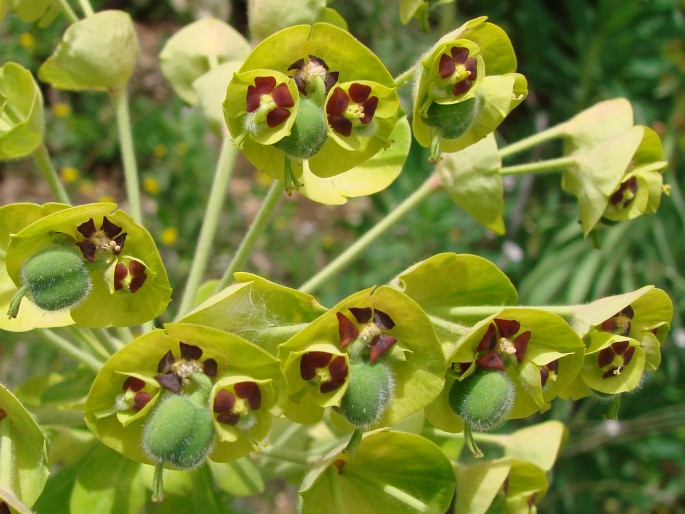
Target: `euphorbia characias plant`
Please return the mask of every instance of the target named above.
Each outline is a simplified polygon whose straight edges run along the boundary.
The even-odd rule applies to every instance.
[[[632,108],[625,98],[602,103],[545,132],[501,148],[495,130],[529,93],[508,34],[485,17],[473,19],[437,38],[397,79],[324,0],[305,2],[249,1],[249,35],[213,17],[196,21],[169,38],[159,57],[163,74],[181,100],[202,110],[209,132],[222,138],[221,152],[192,263],[170,276],[189,275],[173,294],[167,270],[148,227],[154,226],[150,211],[142,207],[128,108],[128,92],[140,49],[131,15],[118,9],[95,13],[87,0],[81,0],[82,18],[65,2],[11,3],[19,19],[44,26],[62,11],[68,23],[52,54],[37,70],[38,79],[59,90],[108,92],[115,104],[127,200],[74,205],[59,180],[46,146],[52,136],[43,119],[43,95],[31,71],[11,61],[0,67],[0,161],[31,156],[48,183],[54,201],[0,206],[0,328],[10,332],[34,332],[82,365],[73,373],[31,376],[13,394],[0,385],[0,514],[69,511],[76,513],[190,512],[233,512],[230,497],[263,492],[265,478],[286,478],[298,488],[300,512],[437,512],[442,513],[533,512],[549,488],[549,473],[569,434],[558,420],[510,431],[506,421],[547,414],[559,397],[576,401],[588,396],[613,399],[609,417],[616,417],[619,394],[634,391],[659,364],[674,310],[668,294],[652,285],[580,305],[520,305],[514,284],[494,263],[475,255],[440,252],[401,271],[391,262],[378,280],[355,291],[347,286],[329,306],[312,293],[427,196],[444,189],[471,216],[497,235],[506,232],[503,176],[563,169],[562,187],[578,199],[583,234],[657,211],[664,191],[662,144],[655,130],[633,124]],[[339,204],[386,189],[407,165],[412,138],[428,151],[437,170],[406,201],[299,289],[244,271],[249,256],[283,193],[297,192],[320,204]],[[237,151],[274,182],[254,222],[219,280],[211,280],[206,267],[223,255],[214,241]],[[504,167],[503,160],[550,138],[564,138],[564,156],[548,161]],[[428,11],[444,1],[401,1],[398,14],[405,23],[417,17],[427,30]],[[102,484],[92,486],[94,467]],[[44,431],[54,440],[49,454]]]

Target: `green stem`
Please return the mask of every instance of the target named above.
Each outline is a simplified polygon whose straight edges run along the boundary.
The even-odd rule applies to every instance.
[[[12,483],[14,460],[14,447],[11,435],[12,424],[9,416],[6,417],[0,421],[0,485],[6,486],[10,490],[15,489],[12,487]]]
[[[354,429],[354,431],[342,453],[352,454],[356,451],[362,439],[364,432],[364,430],[358,427]]]
[[[279,448],[272,446],[262,448],[258,451],[257,455],[276,460],[283,461],[298,465],[307,467],[320,458],[317,454],[316,456],[308,455],[303,452],[286,448]]]
[[[75,346],[71,342],[55,333],[49,329],[37,329],[37,332],[42,335],[44,339],[61,351],[82,363],[96,372],[99,371],[103,364],[103,362]]]
[[[75,23],[79,21],[78,17],[74,11],[68,3],[67,0],[57,0],[57,1],[65,15],[70,22],[71,23]]]
[[[28,288],[26,285],[22,285],[17,291],[13,297],[10,301],[8,308],[7,315],[9,319],[16,318],[18,315],[20,306],[23,299],[28,293]]]
[[[121,89],[111,92],[112,99],[115,105],[118,132],[128,200],[130,213],[136,223],[142,224],[142,214],[138,174],[131,128],[129,108],[128,91],[126,86]]]
[[[48,152],[46,145],[43,143],[31,154],[36,165],[47,182],[55,199],[59,202],[67,204],[71,204],[69,197],[60,180],[58,174],[53,165]]]
[[[572,318],[575,313],[575,305],[568,306],[562,305],[528,306],[501,306],[458,306],[436,311],[437,314],[443,317],[465,317],[484,318],[497,313],[507,308],[521,308],[542,310],[551,313],[556,314],[564,318]],[[431,321],[434,319],[431,316]]]
[[[216,293],[222,290],[231,282],[233,274],[244,266],[258,239],[264,231],[270,218],[279,202],[283,191],[283,183],[277,180],[274,180],[269,190],[257,215],[236,252],[233,258],[216,287],[214,292]]]
[[[530,148],[564,135],[566,124],[562,123],[530,136],[504,147],[498,150],[499,157],[503,159],[526,150]]]
[[[90,0],[79,0],[79,3],[83,11],[85,16],[88,17],[92,16],[94,13],[94,11],[89,1]]]
[[[177,315],[178,319],[191,310],[194,305],[196,295],[206,270],[209,260],[212,255],[212,245],[215,237],[219,219],[233,169],[237,148],[231,144],[230,137],[225,136],[223,141],[211,189],[203,222],[196,246],[191,268],[187,280],[183,297]]]
[[[92,354],[96,357],[100,356],[106,359],[111,355],[108,351],[94,335],[89,329],[74,325],[65,328],[70,331],[73,337],[81,342],[86,348],[90,349]]]
[[[407,83],[412,80],[416,72],[419,63],[418,61],[408,69],[398,75],[394,80],[396,88],[400,88]]]
[[[484,455],[482,451],[479,447],[475,439],[471,428],[469,424],[465,422],[464,429],[464,435],[465,443],[474,458],[482,458]]]
[[[310,293],[319,288],[323,283],[348,265],[367,249],[369,245],[382,235],[410,211],[436,191],[444,187],[437,174],[433,174],[415,191],[371,229],[362,236],[335,259],[306,282],[300,286],[299,291]]]
[[[134,335],[129,327],[117,327],[115,330],[119,338],[124,346],[130,342],[135,339],[135,335]]]
[[[432,324],[437,327],[456,336],[460,336],[466,333],[471,330],[471,327],[452,322],[436,316],[428,315],[429,318]]]
[[[31,413],[40,425],[46,425],[75,427],[84,425],[83,410],[68,410],[44,406],[31,406]]]
[[[154,503],[161,503],[165,501],[165,496],[163,484],[163,477],[164,467],[163,463],[158,463],[155,468],[152,485],[152,492],[151,501]]]
[[[516,175],[534,173],[542,173],[561,170],[561,169],[577,165],[577,157],[562,157],[553,159],[518,165],[504,167],[499,170],[500,175]]]
[[[111,336],[109,332],[105,329],[96,329],[92,330],[93,334],[107,351],[110,355],[114,353],[123,347],[121,343]]]

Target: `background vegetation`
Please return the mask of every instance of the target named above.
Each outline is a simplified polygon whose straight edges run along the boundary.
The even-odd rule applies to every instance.
[[[677,0],[471,0],[436,8],[431,15],[432,33],[423,35],[415,21],[406,28],[399,23],[398,2],[386,0],[349,0],[330,2],[348,21],[352,33],[378,53],[393,74],[404,71],[439,34],[483,13],[509,33],[519,58],[519,70],[529,79],[530,97],[504,124],[499,136],[509,142],[560,122],[600,100],[624,95],[632,102],[638,123],[648,124],[661,135],[670,165],[664,179],[672,187],[657,216],[648,216],[605,230],[599,250],[581,236],[575,199],[561,192],[559,176],[523,177],[506,182],[506,236],[494,236],[456,208],[446,194],[437,195],[416,209],[349,269],[325,285],[318,295],[329,305],[355,290],[386,281],[410,264],[440,251],[473,253],[492,259],[514,280],[524,304],[574,303],[654,284],[670,293],[676,312],[670,338],[664,346],[662,367],[635,393],[623,399],[620,423],[601,421],[605,407],[590,399],[574,404],[559,401],[545,416],[563,420],[572,432],[567,449],[556,466],[550,492],[541,507],[542,512],[685,512],[685,212],[683,162],[685,151],[685,2]],[[134,135],[142,175],[147,226],[159,243],[174,286],[180,288],[185,280],[218,151],[218,141],[206,132],[201,114],[174,96],[158,70],[156,56],[170,34],[202,14],[214,13],[245,31],[245,2],[219,2],[211,0],[133,1],[92,2],[96,8],[125,8],[133,16],[144,51],[132,86]],[[296,288],[415,189],[431,170],[424,149],[414,148],[404,172],[387,192],[337,207],[322,207],[296,195],[283,202],[248,270]],[[48,145],[76,203],[108,199],[124,201],[113,110],[98,94],[80,95],[44,89],[48,110]],[[259,206],[267,184],[244,160],[231,185],[227,209],[212,265],[218,277]],[[9,17],[0,26],[0,44],[4,54],[35,71],[65,26],[59,22],[44,30]],[[3,333],[0,349],[0,378],[11,386],[22,382],[21,369],[43,372],[63,368],[51,350],[31,344],[26,335],[16,337]],[[16,201],[49,201],[49,190],[36,183],[29,159],[20,173],[0,169],[0,205]],[[521,159],[552,157],[558,150],[551,145]],[[29,361],[28,366],[13,366],[17,358]]]

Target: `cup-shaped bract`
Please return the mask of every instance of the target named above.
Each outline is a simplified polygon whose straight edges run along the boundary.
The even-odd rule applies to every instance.
[[[602,142],[624,133],[633,128],[633,110],[629,101],[625,98],[617,98],[600,102],[581,112],[559,126],[560,134],[564,139],[564,154],[580,153],[589,149]]]
[[[248,20],[250,36],[253,43],[259,42],[278,31],[294,25],[311,24],[317,21],[322,21],[326,11],[326,0],[248,0]]]
[[[254,449],[269,431],[272,416],[281,412],[287,387],[277,359],[240,337],[220,330],[193,324],[177,323],[165,325],[164,330],[155,330],[136,339],[117,352],[108,360],[95,378],[86,402],[85,417],[88,427],[104,444],[138,462],[156,464],[141,445],[145,427],[157,404],[174,395],[188,396],[197,392],[199,382],[207,383],[206,410],[211,413],[213,428],[216,434],[209,458],[218,462],[234,460]],[[193,378],[194,374],[201,375],[202,381]]]
[[[354,453],[345,453],[339,449],[335,450],[306,475],[300,490],[302,514],[322,513],[322,506],[336,506],[335,512],[350,512],[388,514],[403,512],[446,512],[453,496],[455,476],[449,461],[441,450],[431,441],[414,434],[382,430],[365,434],[359,446]]]
[[[443,346],[446,355],[452,354],[458,339],[450,329],[438,323],[443,320],[464,326],[465,330],[474,325],[486,316],[472,313],[472,307],[483,305],[492,306],[503,305],[514,305],[517,301],[517,292],[508,277],[491,262],[479,256],[466,254],[442,253],[431,257],[408,268],[391,281],[389,285],[403,292],[417,302],[426,313],[435,321],[434,326]]]
[[[431,160],[438,163],[441,151],[452,152],[460,150],[480,140],[494,131],[510,112],[527,97],[527,82],[523,76],[515,72],[517,63],[513,48],[507,35],[501,28],[486,21],[486,16],[468,21],[457,29],[445,35],[421,58],[414,91],[413,133],[422,146],[431,148]]]
[[[62,11],[60,5],[52,0],[8,0],[5,2],[0,2],[0,21],[7,10],[11,9],[21,20],[27,23],[37,22],[38,28],[44,28],[50,25]]]
[[[15,498],[6,498],[0,494],[0,506],[4,500],[11,501],[17,499],[27,506],[31,506],[41,494],[49,474],[47,458],[47,438],[31,415],[11,392],[0,384],[0,435],[2,439],[3,467],[8,461],[12,469],[3,469],[9,473],[7,477],[8,482],[4,482],[3,486],[8,488]],[[5,456],[5,452],[10,452],[9,456]],[[17,508],[11,502],[9,506]]]
[[[584,346],[582,341],[569,325],[560,316],[538,309],[518,307],[506,309],[477,323],[468,334],[459,341],[451,354],[447,356],[449,368],[446,374],[445,387],[440,395],[427,410],[428,420],[438,428],[451,432],[457,432],[463,429],[463,419],[452,410],[449,404],[449,394],[455,380],[464,380],[479,369],[496,370],[507,374],[515,386],[515,399],[507,417],[512,418],[524,418],[536,412],[547,410],[551,401],[574,382],[583,362]]]
[[[285,414],[296,422],[311,423],[322,418],[325,407],[338,407],[348,387],[353,363],[363,361],[384,363],[390,371],[394,384],[392,396],[386,404],[380,419],[372,424],[370,428],[391,425],[422,409],[436,397],[442,388],[445,367],[444,356],[435,332],[427,316],[413,300],[396,290],[383,286],[359,292],[345,299],[281,346],[279,353],[289,385],[289,396]]]
[[[645,126],[636,126],[625,132],[605,141],[599,143],[589,150],[576,156],[576,165],[570,167],[564,172],[563,187],[577,197],[580,209],[580,221],[585,235],[589,234],[600,222],[603,218],[612,221],[631,219],[643,214],[655,213],[658,208],[664,187],[661,173],[668,163],[663,160],[663,152],[660,139],[654,131]]]
[[[43,97],[30,71],[15,63],[7,62],[0,69],[0,160],[19,158],[30,154],[42,143],[44,128]]]
[[[379,59],[348,32],[329,23],[317,23],[312,26],[300,25],[281,30],[264,40],[254,49],[229,85],[224,106],[224,113],[229,131],[250,161],[259,169],[298,188],[305,159],[310,172],[319,177],[332,177],[357,166],[391,144],[390,137],[398,116],[399,102],[392,77]],[[285,105],[279,105],[280,96],[274,97],[268,77],[285,77],[294,82],[298,91],[293,104],[309,103],[307,110],[299,118],[294,111],[287,114],[283,109],[288,109],[289,99],[285,98]],[[316,145],[305,148],[289,139],[312,129],[318,136]],[[261,125],[254,127],[255,113],[264,109],[273,112],[271,119],[257,120]],[[273,128],[280,120],[283,125],[274,136],[264,127]],[[279,87],[283,80],[278,80],[274,87]],[[270,137],[260,136],[264,130]]]
[[[645,370],[652,371],[656,370],[661,360],[660,348],[668,333],[673,314],[673,304],[665,292],[652,286],[645,286],[639,290],[598,300],[574,308],[574,325],[576,330],[583,338],[587,347],[583,369],[568,395],[576,399],[589,395],[592,390],[607,394],[627,392],[638,386]]]
[[[125,88],[134,70],[139,52],[139,46],[133,23],[128,13],[117,10],[109,10],[99,12],[73,24],[66,30],[58,47],[39,69],[39,78],[58,89],[74,90],[116,91]]]
[[[24,286],[23,266],[33,257],[55,247],[68,247],[77,249],[89,274],[91,287],[84,299],[67,310],[71,321],[53,326],[75,323],[90,327],[129,326],[149,321],[159,315],[170,301],[171,291],[165,269],[153,239],[149,232],[121,210],[115,210],[116,204],[101,203],[62,208],[56,212],[47,213],[53,208],[43,210],[47,214],[11,234],[5,255],[6,272],[17,288]],[[22,301],[16,318],[2,322],[2,328],[12,331],[21,331],[44,325],[41,319],[46,311],[32,308],[29,297]],[[40,213],[40,206],[28,207],[24,203],[15,208],[7,210],[8,219],[13,219],[20,212]]]
[[[160,54],[160,64],[162,72],[171,85],[177,95],[190,104],[198,104],[199,98],[193,84],[198,79],[210,71],[212,67],[228,62],[240,62],[250,53],[250,46],[248,42],[241,34],[228,24],[215,18],[207,17],[196,21],[184,27],[173,35],[166,43]]]
[[[545,471],[532,463],[507,457],[494,460],[477,462],[472,464],[459,464],[457,468],[457,483],[456,502],[454,512],[458,514],[483,514],[494,511],[509,514],[528,514],[535,511],[535,504],[540,501],[547,491],[548,483]]]

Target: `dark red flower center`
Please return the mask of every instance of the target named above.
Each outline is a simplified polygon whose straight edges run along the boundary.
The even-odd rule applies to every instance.
[[[319,383],[319,391],[324,394],[336,390],[345,383],[349,372],[348,366],[345,357],[340,355],[335,356],[326,352],[314,351],[303,354],[300,360],[300,375],[302,379],[307,381],[314,380]]]
[[[294,105],[294,100],[286,83],[277,84],[276,78],[272,76],[256,77],[253,85],[248,86],[246,97],[246,109],[248,113],[256,112],[262,106],[268,110],[266,117],[267,124],[270,128],[274,128],[286,121],[291,113],[291,109]]]
[[[620,375],[623,370],[633,358],[635,351],[635,346],[631,346],[628,340],[616,341],[609,346],[601,350],[598,354],[597,365],[603,372],[603,378],[605,379]]]
[[[216,378],[218,369],[217,361],[211,358],[200,361],[203,351],[200,347],[179,342],[181,358],[177,360],[170,349],[158,363],[157,370],[159,374],[155,378],[160,384],[164,388],[176,394],[180,393],[182,386],[188,383],[190,376],[194,373],[203,373],[211,378]]]
[[[295,71],[293,78],[297,86],[298,90],[303,96],[307,96],[309,91],[315,90],[316,86],[315,82],[319,79],[323,79],[326,95],[338,80],[339,72],[330,72],[329,67],[323,59],[313,55],[309,55],[309,60],[307,61],[303,58],[296,61],[288,67],[288,71]]]
[[[607,332],[627,337],[629,335],[631,327],[631,321],[634,316],[634,311],[630,305],[629,305],[608,319],[601,323],[601,330]]]
[[[617,190],[608,198],[612,206],[625,209],[633,200],[638,189],[638,182],[636,177],[632,176],[631,178],[621,183]]]
[[[137,292],[147,279],[147,276],[145,272],[146,266],[139,261],[135,260],[131,260],[127,266],[125,262],[120,262],[115,266],[114,277],[114,289],[118,291],[124,289],[133,293]]]
[[[109,221],[107,217],[103,217],[103,221],[99,230],[96,227],[93,218],[91,218],[77,227],[77,231],[86,239],[76,243],[85,258],[90,262],[94,262],[98,253],[106,253],[115,255],[119,255],[123,249],[127,233],[122,233],[122,228]]]
[[[250,381],[246,381],[237,383],[230,387],[219,390],[215,396],[213,404],[213,410],[216,415],[217,422],[224,424],[235,426],[242,416],[261,407],[262,397],[258,384]]]
[[[371,96],[372,88],[367,85],[354,83],[349,87],[347,93],[342,87],[336,87],[330,97],[326,105],[326,110],[328,122],[332,129],[343,136],[348,137],[351,135],[353,127],[353,120],[364,125],[368,125],[372,121],[378,105],[379,100],[377,96]]]
[[[515,355],[517,363],[523,362],[527,348],[531,335],[531,331],[525,331],[512,339],[512,337],[520,331],[520,323],[515,320],[508,320],[495,318],[489,325],[485,333],[476,349],[477,355],[475,362],[479,366],[484,368],[505,371],[505,355]]]
[[[441,79],[448,79],[453,78],[455,82],[452,89],[452,95],[457,96],[462,95],[470,89],[477,78],[477,59],[473,57],[469,57],[469,49],[462,47],[453,47],[448,54],[442,54],[439,61],[438,70]]]
[[[360,326],[361,330],[346,316],[340,312],[336,313],[339,327],[340,347],[344,348],[356,341],[360,341],[369,347],[369,362],[374,362],[397,342],[397,338],[382,332],[395,327],[395,323],[388,314],[380,310],[367,307],[363,308],[352,307],[348,309]]]

